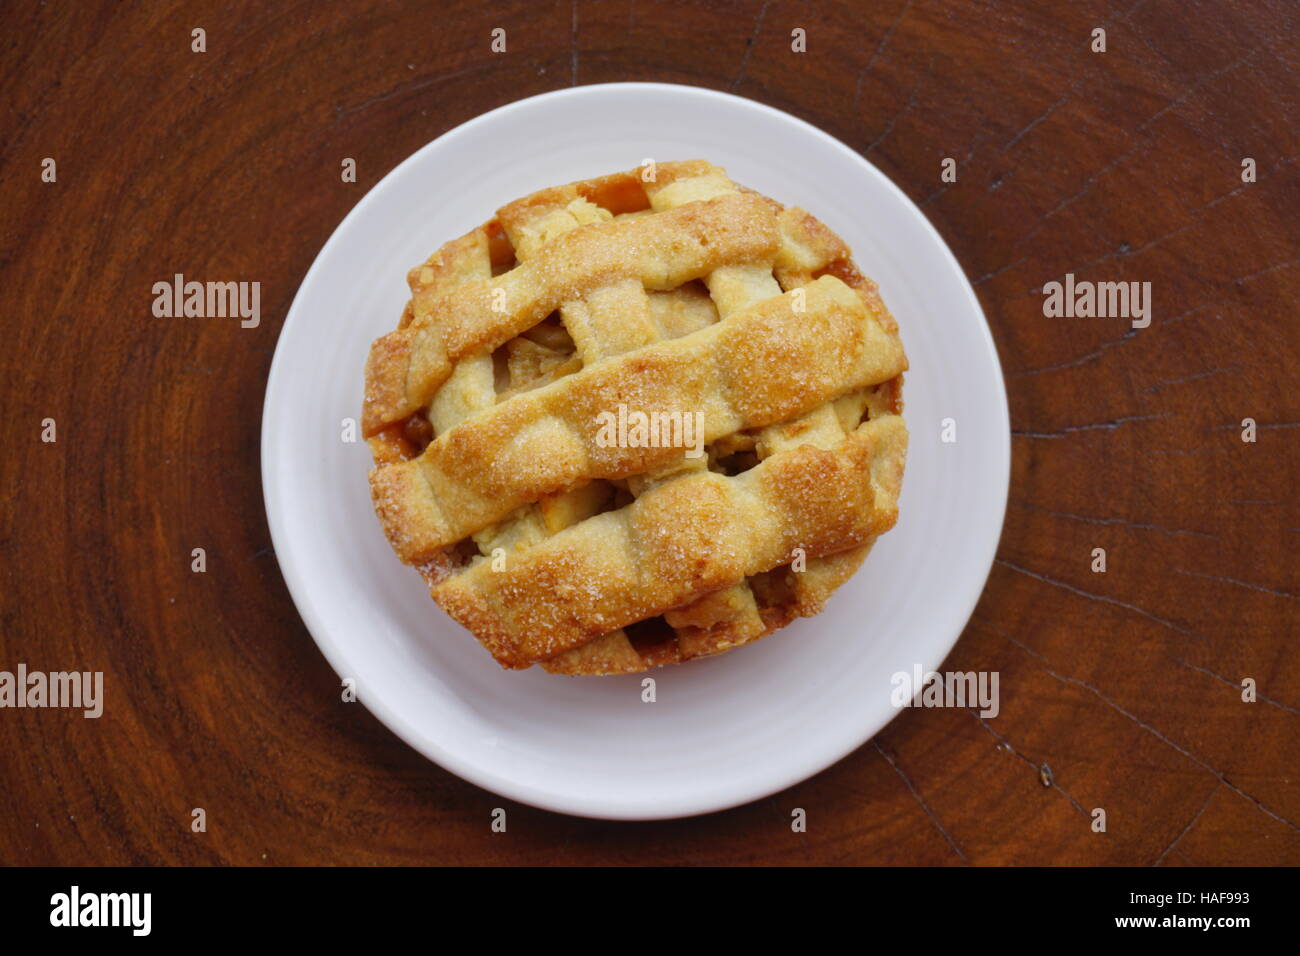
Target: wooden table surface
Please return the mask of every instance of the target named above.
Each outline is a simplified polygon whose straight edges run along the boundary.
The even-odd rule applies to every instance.
[[[8,3],[0,14],[3,138],[0,148],[0,296],[4,321],[0,669],[103,670],[112,703],[99,721],[61,710],[0,710],[0,863],[83,864],[515,863],[1300,864],[1300,692],[1297,473],[1300,247],[1300,10],[1288,0],[1231,4],[1174,0],[782,2],[464,3]],[[1010,394],[1013,478],[1000,552],[977,610],[943,669],[999,671],[1003,712],[987,722],[964,709],[906,711],[853,755],[798,787],[743,808],[692,820],[625,825],[570,818],[509,803],[509,837],[491,833],[488,814],[504,802],[427,762],[361,708],[339,704],[338,681],[300,621],[272,553],[260,487],[259,444],[263,391],[283,316],[319,248],[365,191],[419,146],[484,111],[549,89],[620,80],[658,80],[731,91],[794,113],[863,153],[924,209],[967,271],[994,331]],[[176,274],[261,281],[263,324],[154,318],[152,284]],[[1081,280],[1151,282],[1153,319],[1143,330],[1120,318],[1046,318],[1041,287],[1069,273]],[[206,544],[208,573],[190,572],[194,544]],[[790,808],[807,809],[808,833],[791,833]],[[492,28],[507,29],[507,54],[489,52]],[[357,159],[358,182],[340,182],[341,158]],[[207,810],[207,833],[191,833],[191,808]],[[940,180],[943,158],[956,159],[957,182]],[[793,29],[806,30],[807,53],[791,52]],[[1106,549],[1107,572],[1092,571],[1093,549]],[[43,420],[55,419],[57,442],[41,441]],[[1093,832],[1093,808],[1106,810],[1106,832]],[[190,49],[197,27],[206,30],[206,53]],[[43,159],[55,159],[56,182],[42,181]],[[1106,30],[1106,52],[1091,50],[1096,27]]]

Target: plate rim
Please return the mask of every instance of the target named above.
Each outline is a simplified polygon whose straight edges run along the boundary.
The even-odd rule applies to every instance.
[[[1002,493],[998,496],[996,530],[983,547],[982,574],[972,577],[967,593],[954,600],[964,622],[947,642],[934,666],[939,668],[960,639],[986,587],[1004,530],[1011,475],[1010,413],[1005,378],[990,325],[967,274],[946,241],[922,209],[896,184],[858,151],[804,119],[756,100],[711,88],[676,83],[621,81],[565,87],[506,103],[445,130],[390,169],[349,210],[322,245],[299,284],[279,330],[264,392],[259,459],[264,508],[278,568],[297,612],[316,645],[338,676],[352,670],[344,666],[348,657],[309,598],[309,587],[300,565],[280,559],[289,540],[284,509],[267,465],[273,458],[276,401],[287,380],[281,369],[288,361],[279,346],[300,312],[304,294],[333,246],[389,182],[430,149],[487,121],[546,101],[621,90],[655,92],[722,101],[736,108],[754,110],[797,125],[832,149],[842,152],[910,207],[957,275],[969,306],[979,318],[979,338],[996,372],[995,381],[1002,427],[994,430],[999,447],[988,451],[995,462]],[[565,815],[602,820],[655,820],[687,818],[739,807],[780,792],[820,774],[869,742],[895,719],[854,731],[849,746],[837,746],[817,757],[811,770],[799,769],[720,802],[696,795],[682,799],[664,812],[647,812],[625,806],[592,806],[570,795],[567,804],[496,772],[470,762],[420,732],[412,722],[380,696],[358,699],[383,725],[416,752],[471,784],[520,803]]]

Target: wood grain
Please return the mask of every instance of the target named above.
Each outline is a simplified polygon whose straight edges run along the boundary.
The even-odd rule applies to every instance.
[[[97,722],[63,711],[0,710],[0,863],[648,863],[1137,864],[1300,863],[1300,699],[1297,462],[1300,260],[1299,11],[1288,0],[1087,2],[636,3],[393,3],[7,4],[1,13],[0,290],[4,322],[0,668],[103,670],[108,687],[131,687]],[[339,705],[337,680],[298,619],[272,554],[260,492],[259,433],[264,385],[284,311],[323,242],[364,192],[417,147],[488,109],[556,87],[630,79],[681,82],[735,92],[795,113],[864,153],[925,210],[968,272],[994,330],[1010,391],[1014,480],[999,556],[976,614],[945,667],[1001,672],[1002,715],[986,722],[968,710],[910,710],[839,765],[793,789],[735,811],[677,822],[627,826],[568,818],[511,804],[509,838],[489,832],[489,811],[503,802],[425,761],[360,708]],[[151,285],[176,273],[261,280],[262,326],[151,316]],[[1083,280],[1152,282],[1154,322],[1138,331],[1122,319],[1045,319],[1040,287],[1070,272]],[[490,29],[508,29],[508,54],[488,54]],[[208,574],[190,573],[190,549],[207,547]],[[343,156],[357,158],[359,182],[339,182]],[[190,832],[191,807],[209,813],[208,833]],[[808,810],[808,833],[790,832],[793,807]],[[207,30],[207,53],[190,52],[191,28]],[[808,53],[790,52],[792,28],[807,30]],[[1089,570],[1094,547],[1107,549],[1107,574]],[[57,159],[57,183],[40,181],[42,158]],[[957,182],[939,180],[944,156],[958,160]],[[1092,808],[1106,808],[1108,832],[1091,832]],[[1242,158],[1257,160],[1258,182],[1242,183]],[[42,419],[57,420],[58,442],[40,441]],[[1088,48],[1096,26],[1108,31],[1104,55]],[[1240,681],[1255,679],[1260,699],[1242,703]],[[1240,440],[1245,417],[1258,421],[1257,442]]]

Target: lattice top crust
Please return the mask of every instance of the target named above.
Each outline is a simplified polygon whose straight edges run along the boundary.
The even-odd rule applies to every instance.
[[[842,241],[814,217],[736,185],[716,166],[699,160],[661,164],[542,190],[501,208],[494,219],[447,244],[407,276],[412,295],[397,330],[375,341],[367,364],[363,427],[376,461],[370,480],[375,509],[398,557],[422,570],[435,600],[480,639],[501,665],[573,674],[623,673],[728,650],[820,609],[828,595],[860,565],[875,538],[895,524],[907,439],[901,413],[901,379],[907,363],[894,320]]]

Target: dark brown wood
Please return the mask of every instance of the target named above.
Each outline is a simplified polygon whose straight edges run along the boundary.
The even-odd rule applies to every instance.
[[[1300,67],[1295,3],[881,0],[877,3],[399,3],[7,4],[1,14],[0,299],[4,326],[0,669],[103,669],[109,687],[129,688],[97,722],[63,711],[0,710],[0,863],[1125,863],[1300,863],[1300,695],[1297,464],[1300,262]],[[510,804],[509,838],[490,833],[489,812],[503,801],[426,762],[359,707],[340,706],[336,678],[298,619],[272,554],[260,491],[259,436],[263,391],[280,324],[305,270],[348,209],[389,169],[444,130],[509,101],[563,86],[630,79],[681,82],[737,92],[801,116],[864,153],[924,208],[970,274],[994,330],[1010,390],[1014,481],[999,556],[981,603],[946,667],[1000,671],[1003,714],[985,723],[966,710],[912,710],[828,772],[763,802],[705,818],[638,826],[582,821]],[[151,284],[174,274],[257,277],[263,288],[261,328],[151,316]],[[1070,271],[1081,279],[1151,281],[1154,322],[1136,333],[1124,319],[1046,319],[1040,287]],[[506,27],[509,53],[489,55],[489,31]],[[359,182],[339,182],[343,156],[357,158]],[[209,573],[190,573],[194,546],[207,547]],[[191,833],[190,808],[207,809],[208,832]],[[791,833],[791,808],[808,810],[808,833]],[[940,182],[942,158],[958,160],[958,182]],[[792,28],[807,30],[807,54],[790,52]],[[207,53],[190,52],[193,27],[207,30]],[[58,443],[40,441],[42,419],[56,419]],[[1092,808],[1107,810],[1108,832],[1091,832]],[[57,183],[41,182],[42,158],[57,160]],[[1107,30],[1107,52],[1091,52],[1092,28]],[[1107,549],[1107,574],[1089,568],[1096,547]],[[1258,182],[1242,182],[1243,157],[1257,161]],[[1241,701],[1242,679],[1257,681],[1258,702]],[[1240,440],[1245,417],[1259,423],[1256,443]]]

